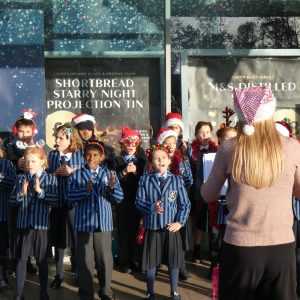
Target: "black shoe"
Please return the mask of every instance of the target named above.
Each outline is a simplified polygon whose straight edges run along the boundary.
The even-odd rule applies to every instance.
[[[14,300],[25,300],[24,295],[19,296],[15,295],[13,299]]]
[[[115,300],[115,299],[114,295],[110,296],[106,295],[103,295],[99,298],[102,300]]]
[[[63,280],[61,276],[60,275],[56,275],[54,278],[54,280],[50,283],[50,287],[53,289],[59,289],[61,285]]]
[[[150,294],[148,293],[144,299],[145,300],[155,300],[155,295],[154,294]]]
[[[207,279],[211,280],[212,278],[212,274],[213,270],[210,268],[207,274]]]
[[[76,276],[75,275],[74,282],[75,287],[78,287],[79,286],[78,277]]]
[[[9,289],[9,285],[7,281],[8,280],[0,280],[0,292],[4,291]]]
[[[37,271],[37,267],[35,267],[29,260],[27,263],[27,272],[30,274],[36,274],[38,270]]]
[[[170,299],[171,300],[180,300],[181,299],[180,295],[176,292],[171,292]]]
[[[50,300],[50,298],[48,294],[44,295],[40,295],[40,300]]]
[[[137,264],[139,263],[133,262],[130,264],[130,268],[134,271],[137,272],[141,272],[141,269],[139,265]]]
[[[195,263],[200,264],[201,262],[201,260],[199,258],[195,257],[194,256],[191,260],[192,263]]]
[[[201,246],[199,244],[195,244],[194,246],[193,255],[192,262],[195,263],[201,263]]]
[[[179,279],[184,281],[188,279],[190,277],[192,277],[190,275],[186,269],[180,269],[179,272]]]
[[[133,271],[131,269],[123,265],[122,264],[119,268],[122,273],[127,273],[129,274]]]

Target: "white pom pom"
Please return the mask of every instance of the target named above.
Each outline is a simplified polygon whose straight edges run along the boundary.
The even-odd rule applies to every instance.
[[[253,134],[255,130],[254,126],[246,124],[243,126],[243,133],[248,136],[252,135]]]
[[[17,148],[24,150],[28,147],[28,144],[26,142],[20,141],[18,140],[16,143]]]

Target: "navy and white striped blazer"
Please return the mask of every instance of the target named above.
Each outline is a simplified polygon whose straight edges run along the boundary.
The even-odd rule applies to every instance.
[[[0,161],[0,222],[8,221],[8,206],[9,198],[15,182],[16,178],[16,170],[12,162],[6,159],[1,158]]]
[[[188,198],[182,177],[173,175],[172,173],[168,172],[162,193],[161,191],[156,173],[147,173],[140,178],[139,185],[135,202],[137,209],[144,213],[144,225],[146,230],[152,230],[165,229],[167,225],[174,222],[178,222],[183,225],[184,225],[189,215],[190,207],[190,202]],[[164,214],[157,214],[155,211],[155,203],[160,200],[161,202],[161,206],[164,210]]]
[[[58,186],[58,204],[57,206],[61,208],[66,205],[67,205],[71,208],[73,204],[66,200],[68,176],[57,176]],[[61,166],[60,157],[60,153],[58,150],[54,150],[49,153],[48,158],[48,172],[52,174]],[[80,150],[76,152],[73,152],[68,164],[71,168],[77,167],[77,169],[80,168],[84,167],[85,162],[84,161],[83,152],[84,151]]]
[[[27,192],[26,196],[21,196],[19,195],[21,191],[23,179],[30,181],[30,177],[29,173],[26,173],[18,175],[17,180],[14,186],[11,196],[9,200],[10,204],[14,205],[18,205],[17,228],[24,229],[28,228],[41,229],[49,229],[49,216],[50,204],[55,206],[58,200],[57,189],[57,180],[55,176],[44,171],[40,175],[40,186],[43,191],[41,194]]]
[[[75,231],[92,232],[99,231],[104,232],[113,230],[112,212],[111,203],[120,203],[123,198],[123,192],[116,174],[115,175],[115,185],[112,191],[108,186],[108,179],[110,176],[110,170],[104,166],[100,166],[97,177],[94,181],[91,191],[88,193],[86,190],[87,183],[92,176],[90,169],[86,167],[73,172],[69,178],[68,183],[67,196],[69,201],[77,202],[75,208]]]
[[[300,200],[296,199],[298,198],[293,197],[292,202],[293,200],[292,206],[293,204],[293,210],[295,218],[299,221],[300,219]]]
[[[181,160],[179,166],[180,173],[183,179],[185,187],[186,188],[188,189],[193,183],[193,177],[189,161],[188,160],[184,161]]]

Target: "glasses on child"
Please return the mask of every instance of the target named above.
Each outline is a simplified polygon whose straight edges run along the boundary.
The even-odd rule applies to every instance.
[[[128,146],[137,147],[139,144],[139,142],[130,140],[125,140],[123,144],[126,146]]]

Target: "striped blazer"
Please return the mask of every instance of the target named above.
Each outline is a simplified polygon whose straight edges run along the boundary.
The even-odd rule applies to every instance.
[[[115,186],[112,191],[108,186],[108,179],[110,176],[110,170],[104,166],[100,166],[98,176],[94,181],[91,191],[88,193],[86,190],[86,186],[89,180],[92,176],[90,169],[85,167],[74,172],[69,176],[67,194],[68,201],[77,202],[75,206],[75,231],[92,232],[99,231],[104,232],[113,230],[112,212],[111,205],[113,203],[120,203],[123,198],[123,193],[118,179],[115,173]]]
[[[140,178],[139,185],[135,202],[137,209],[144,213],[144,225],[146,230],[152,230],[165,229],[167,225],[173,222],[178,222],[183,225],[186,221],[189,215],[190,207],[190,202],[187,195],[183,180],[180,176],[176,176],[169,172],[168,171],[166,180],[162,192],[161,192],[158,179],[156,173],[147,173]],[[161,206],[164,210],[164,214],[157,214],[155,211],[155,203],[160,200],[161,202]]]
[[[58,201],[57,206],[61,208],[66,205],[67,205],[72,208],[72,203],[66,200],[67,189],[67,185],[68,177],[66,176],[57,176],[58,186]],[[49,153],[48,158],[48,172],[52,174],[61,166],[60,157],[60,153],[58,150],[54,150]],[[83,152],[84,151],[80,150],[79,151],[72,153],[72,155],[69,161],[68,160],[68,165],[72,168],[76,168],[76,169],[84,167],[85,162],[84,161]]]
[[[179,169],[183,180],[184,182],[185,188],[188,189],[193,183],[193,177],[189,161],[188,160],[184,161],[181,160],[179,165]]]
[[[298,198],[293,197],[292,201],[294,202],[292,202],[293,208],[293,212],[295,217],[299,222],[300,220],[300,200],[296,199]]]
[[[30,181],[30,177],[29,173],[26,173],[18,175],[17,179],[12,192],[11,196],[9,200],[10,204],[14,205],[18,205],[17,228],[24,229],[28,228],[41,229],[49,229],[49,209],[51,204],[55,206],[58,200],[57,193],[57,181],[56,177],[43,171],[40,177],[40,186],[43,192],[39,194],[35,193],[31,193],[29,190],[25,196],[19,196],[22,186],[23,179]]]
[[[8,205],[10,194],[13,188],[16,178],[16,170],[12,162],[6,159],[1,158],[3,159],[0,159],[0,222],[8,221]]]

